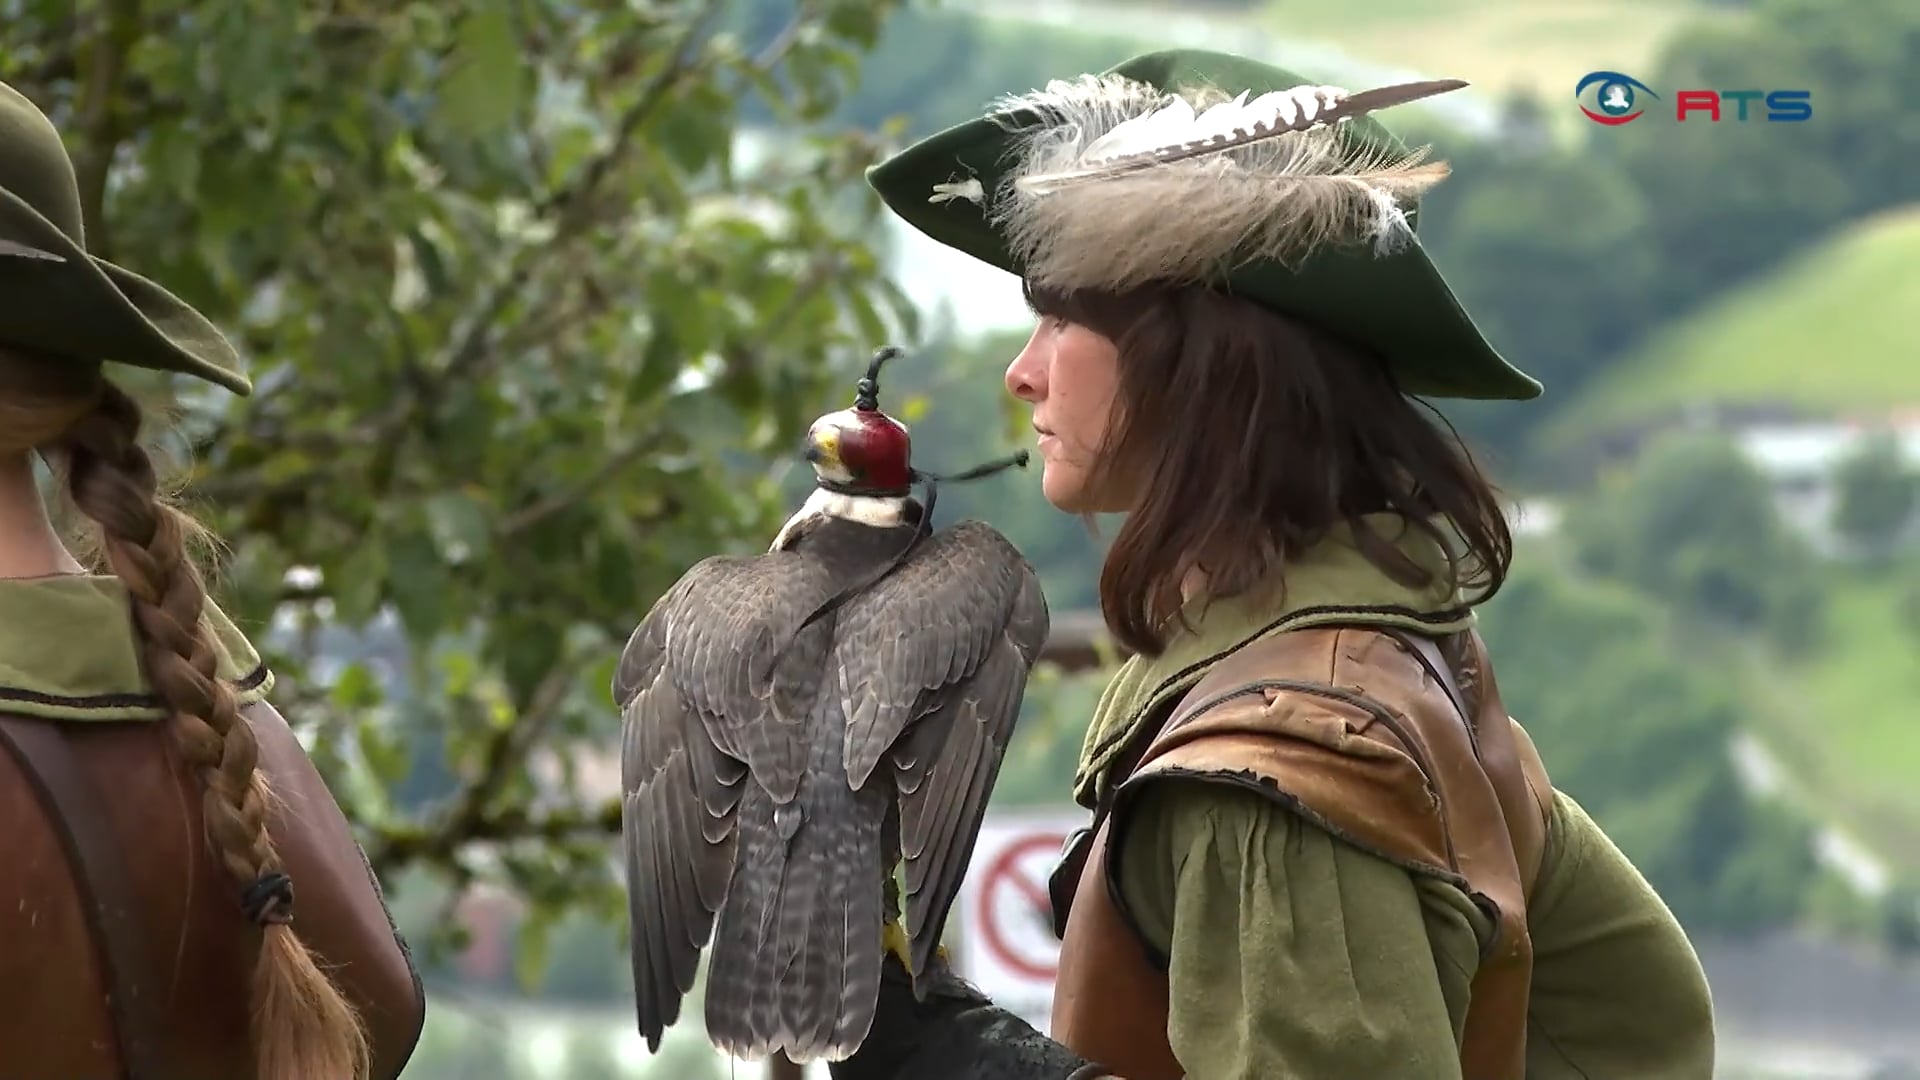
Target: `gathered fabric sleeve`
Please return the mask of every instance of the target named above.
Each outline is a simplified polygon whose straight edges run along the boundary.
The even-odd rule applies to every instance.
[[[1481,943],[1492,928],[1467,896],[1447,882],[1420,876],[1334,837],[1265,794],[1227,783],[1167,776],[1139,793],[1115,854],[1120,896],[1148,944],[1170,964],[1170,1045],[1188,1077],[1198,1080],[1253,1080],[1257,1078],[1460,1077],[1459,1040]]]
[[[1695,951],[1677,920],[1640,872],[1573,798],[1556,790],[1550,843],[1529,915],[1535,957],[1528,1045],[1528,1076],[1534,1080],[1581,1080],[1615,1076],[1647,1080],[1711,1080],[1715,1072],[1715,1022],[1709,985]]]

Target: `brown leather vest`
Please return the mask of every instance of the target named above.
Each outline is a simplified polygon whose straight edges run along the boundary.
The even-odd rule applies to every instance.
[[[1479,635],[1468,631],[1439,644],[1428,638],[1378,628],[1322,627],[1282,632],[1245,646],[1222,660],[1168,712],[1168,719],[1116,769],[1108,797],[1055,876],[1053,895],[1063,940],[1052,1014],[1052,1037],[1125,1080],[1177,1080],[1184,1074],[1168,1043],[1168,975],[1121,909],[1107,857],[1133,793],[1155,776],[1196,777],[1261,791],[1338,836],[1410,869],[1458,884],[1495,920],[1495,935],[1474,976],[1460,1055],[1467,1080],[1522,1080],[1532,956],[1525,908],[1544,848],[1552,795],[1549,779],[1526,733],[1504,712]]]
[[[248,985],[262,936],[238,911],[239,892],[203,841],[199,786],[174,755],[164,724],[146,722],[58,722],[0,714],[0,1032],[0,1077],[59,1077],[65,1080],[254,1080],[248,1028]],[[294,928],[361,1014],[372,1046],[372,1080],[394,1080],[411,1054],[423,1024],[425,1003],[418,976],[349,825],[296,738],[270,704],[258,703],[242,710],[258,736],[260,762],[274,794],[268,826],[296,890]]]

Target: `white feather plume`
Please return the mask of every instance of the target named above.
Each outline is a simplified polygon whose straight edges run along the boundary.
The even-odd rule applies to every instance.
[[[1192,282],[1214,277],[1240,262],[1270,258],[1291,266],[1327,242],[1365,241],[1384,254],[1414,240],[1403,206],[1448,175],[1445,162],[1426,162],[1426,148],[1403,154],[1368,150],[1342,135],[1341,125],[1376,108],[1456,88],[1464,83],[1413,84],[1354,96],[1336,87],[1305,85],[1252,97],[1210,90],[1179,96],[1124,77],[1088,75],[996,103],[996,117],[1037,114],[1040,125],[1019,130],[1011,178],[996,192],[970,191],[958,197],[992,198],[985,211],[1035,286],[1122,290],[1152,281]]]

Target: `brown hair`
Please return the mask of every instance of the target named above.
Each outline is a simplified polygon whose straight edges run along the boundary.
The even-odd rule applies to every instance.
[[[1139,654],[1158,655],[1183,613],[1183,583],[1196,571],[1204,574],[1211,599],[1236,595],[1267,579],[1271,570],[1343,523],[1364,555],[1394,580],[1419,589],[1441,584],[1361,518],[1374,512],[1396,512],[1448,551],[1448,588],[1480,589],[1479,600],[1497,593],[1511,560],[1511,537],[1497,496],[1449,425],[1444,434],[1398,386],[1389,369],[1369,352],[1306,323],[1209,289],[1147,287],[1122,294],[1026,290],[1035,312],[1084,326],[1114,341],[1120,356],[1115,411],[1091,481],[1096,487],[1124,478],[1140,493],[1109,548],[1098,587],[1105,621],[1118,642]],[[1444,536],[1436,514],[1458,534]]]
[[[200,532],[197,522],[162,499],[153,459],[139,441],[143,418],[139,405],[94,365],[44,359],[0,348],[0,454],[36,450],[66,468],[68,494],[77,509],[99,527],[102,560],[128,589],[148,680],[171,709],[169,732],[179,754],[191,765],[202,787],[205,838],[240,893],[282,871],[265,822],[269,791],[257,766],[258,746],[251,724],[240,714],[233,689],[216,675],[216,642],[201,618],[208,599],[202,577],[187,552],[188,539]],[[290,899],[283,893],[256,908],[265,935],[251,982],[251,1020],[258,1076],[265,1080],[305,1080],[316,1077],[365,1077],[370,1055],[360,1019],[290,926]]]

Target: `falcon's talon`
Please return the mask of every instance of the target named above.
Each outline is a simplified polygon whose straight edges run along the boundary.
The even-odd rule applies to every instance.
[[[897,958],[908,971],[912,972],[911,953],[910,945],[904,930],[899,922],[888,922],[883,925],[882,936],[882,949]]]

